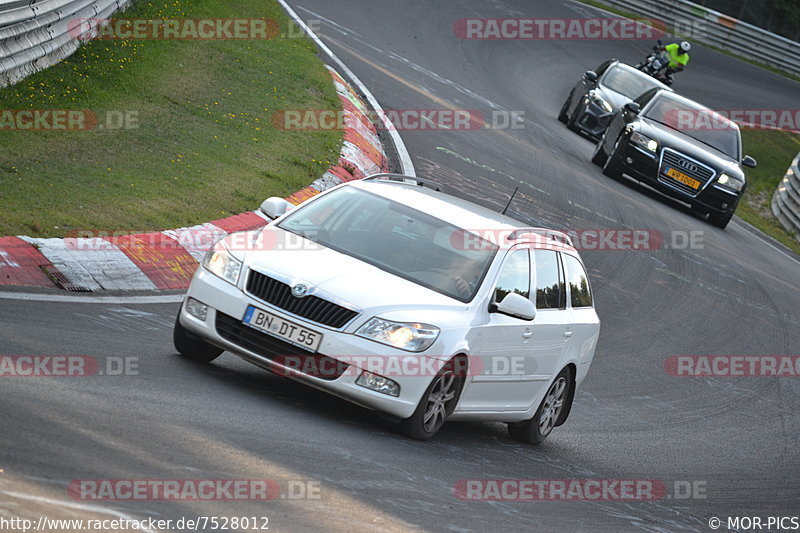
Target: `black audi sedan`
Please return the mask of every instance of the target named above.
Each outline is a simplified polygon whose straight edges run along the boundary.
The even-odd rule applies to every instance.
[[[670,90],[667,86],[648,75],[626,64],[613,59],[606,61],[593,70],[587,71],[582,78],[571,90],[559,113],[558,118],[561,122],[566,123],[569,129],[585,135],[595,141],[599,140],[614,113],[627,103],[638,97],[647,91],[656,88]]]
[[[619,179],[625,174],[691,206],[693,210],[708,215],[709,222],[723,229],[728,224],[746,188],[746,180],[742,166],[755,167],[757,162],[750,156],[742,156],[741,135],[737,125],[705,106],[667,90],[653,89],[623,106],[612,118],[592,157],[592,162],[602,167],[604,174]]]

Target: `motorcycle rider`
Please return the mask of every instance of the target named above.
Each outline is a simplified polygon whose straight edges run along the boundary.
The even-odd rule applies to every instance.
[[[688,53],[691,47],[690,43],[687,41],[682,41],[680,44],[674,43],[667,45],[662,49],[667,52],[669,59],[669,63],[668,67],[671,72],[677,72],[682,71],[689,61],[689,55]]]

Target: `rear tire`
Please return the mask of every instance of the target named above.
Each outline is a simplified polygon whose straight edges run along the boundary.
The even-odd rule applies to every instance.
[[[725,229],[728,224],[733,216],[733,212],[729,213],[730,214],[720,215],[710,214],[708,219],[709,223],[722,229]]]
[[[508,424],[508,432],[513,439],[535,445],[541,444],[558,424],[560,416],[567,402],[571,389],[574,385],[570,372],[566,367],[558,375],[548,390],[532,419],[518,423]]]
[[[460,397],[466,374],[466,365],[462,357],[457,357],[447,363],[438,373],[424,393],[421,400],[412,416],[400,422],[399,429],[405,435],[416,440],[428,440],[438,432],[452,413]]]
[[[224,350],[207,343],[188,331],[180,322],[180,313],[176,319],[173,334],[173,342],[176,349],[182,357],[198,362],[207,363],[217,358]]]

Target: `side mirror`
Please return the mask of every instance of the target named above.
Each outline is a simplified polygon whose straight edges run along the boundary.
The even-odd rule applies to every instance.
[[[757,161],[752,157],[746,154],[742,161],[742,165],[752,168],[755,168],[757,165]]]
[[[624,109],[634,115],[638,115],[641,110],[641,106],[637,103],[633,101],[629,102],[624,105]]]
[[[282,198],[276,197],[270,197],[261,204],[260,209],[266,216],[273,220],[284,214],[294,206],[289,202]]]
[[[536,311],[534,304],[528,299],[517,293],[508,293],[500,303],[496,305],[496,312],[502,313],[517,318],[527,320],[531,320],[535,317]]]
[[[589,81],[593,82],[597,81],[598,77],[597,73],[591,70],[589,70],[584,73],[584,78]]]

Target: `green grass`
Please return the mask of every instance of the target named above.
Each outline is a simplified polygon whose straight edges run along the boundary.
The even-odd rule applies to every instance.
[[[64,62],[33,75],[14,86],[0,89],[0,109],[91,109],[104,121],[107,110],[135,112],[139,127],[130,129],[96,129],[89,131],[0,131],[0,235],[61,236],[74,229],[114,229],[155,230],[195,224],[256,208],[265,197],[287,195],[315,180],[339,155],[342,131],[281,131],[273,126],[271,117],[276,111],[302,108],[341,109],[341,104],[313,43],[305,38],[278,38],[266,40],[98,40],[87,43]],[[117,18],[267,18],[277,20],[283,30],[288,27],[288,18],[273,0],[172,0],[168,3],[143,0]]]
[[[745,168],[748,183],[747,190],[736,212],[738,216],[800,254],[800,242],[792,235],[786,231],[772,213],[771,208],[772,197],[778,185],[783,178],[791,162],[800,150],[800,135],[782,131],[742,130],[744,152],[755,157],[759,165],[753,169]]]
[[[718,52],[725,54],[738,60],[743,61],[763,69],[796,81],[800,81],[800,76],[798,76],[775,67],[758,61],[741,56],[723,48],[705,43],[700,43],[704,46]],[[611,12],[623,17],[631,19],[641,19],[642,15],[617,8],[596,0],[578,0],[579,2]],[[675,32],[673,27],[668,25],[663,29],[677,38],[681,38],[695,42],[691,37],[682,35]]]

